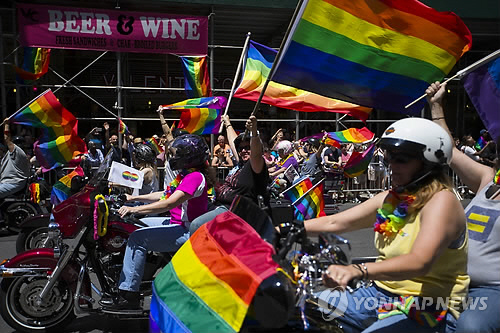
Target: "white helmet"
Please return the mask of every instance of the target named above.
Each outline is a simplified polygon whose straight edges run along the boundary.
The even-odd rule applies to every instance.
[[[453,145],[452,141],[449,135],[442,127],[428,119],[420,118],[406,118],[395,122],[386,129],[380,140],[379,144],[381,148],[389,150],[395,150],[393,149],[403,150],[409,153],[414,153],[422,157],[425,162],[429,162],[435,165],[448,165],[451,160]]]
[[[283,140],[279,142],[276,147],[276,151],[280,152],[280,149],[284,155],[289,155],[293,150],[293,145],[290,141],[286,140]]]

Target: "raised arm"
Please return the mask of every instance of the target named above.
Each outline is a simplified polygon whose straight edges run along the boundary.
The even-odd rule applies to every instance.
[[[159,106],[158,110],[157,110],[162,128],[164,134],[166,138],[166,145],[167,147],[169,143],[173,141],[173,139],[174,139],[172,134],[171,129],[166,122],[163,115],[163,110],[161,106]]]
[[[227,139],[234,157],[237,162],[239,161],[239,157],[236,149],[234,143],[235,138],[236,139],[237,135],[230,121],[230,119],[228,115],[222,115],[221,118],[226,129]]]
[[[454,148],[450,166],[459,177],[464,184],[471,190],[476,193],[489,183],[493,179],[494,171],[491,167],[487,166],[473,160],[456,148]],[[446,122],[443,106],[443,100],[447,85],[436,82],[431,84],[426,91],[427,99],[431,109],[432,120],[437,123],[446,130],[452,138],[451,134]]]
[[[11,140],[10,128],[9,123],[8,121],[4,121],[4,141],[9,151],[9,152],[13,152],[15,148],[15,145]]]

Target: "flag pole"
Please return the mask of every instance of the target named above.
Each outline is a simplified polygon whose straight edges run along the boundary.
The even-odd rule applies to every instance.
[[[292,203],[293,206],[303,198],[311,191],[321,184],[325,179],[326,178],[323,178],[319,181],[312,187],[308,190],[300,197],[298,199]]]
[[[48,92],[52,90],[50,88],[46,90],[39,95],[37,96],[26,104],[11,115],[8,118],[4,119],[0,126],[2,126],[12,118],[21,112],[27,107],[31,104],[36,100],[44,95]]]
[[[258,109],[262,99],[264,95],[268,85],[271,80],[277,65],[278,61],[283,53],[284,47],[287,41],[294,24],[302,6],[303,0],[299,0],[299,1],[293,15],[289,25],[282,41],[279,49],[271,68],[268,76],[265,82],[258,99],[250,116],[254,116]]]
[[[442,83],[443,84],[447,83],[453,79],[457,77],[461,78],[467,74],[471,72],[477,68],[499,57],[500,57],[500,49],[499,49],[494,52],[488,55],[477,61],[465,68],[459,71],[454,75]],[[404,107],[407,108],[411,106],[422,99],[426,97],[426,94],[424,94],[409,104]]]
[[[224,111],[224,115],[227,115],[230,104],[235,91],[236,85],[237,80],[240,74],[241,69],[243,66],[243,62],[245,57],[247,53],[249,41],[250,40],[251,32],[248,32],[244,43],[243,50],[240,57],[236,72],[231,89],[230,95],[229,95],[226,107]],[[220,127],[218,132],[220,133],[222,130],[223,126],[223,122],[221,122]]]

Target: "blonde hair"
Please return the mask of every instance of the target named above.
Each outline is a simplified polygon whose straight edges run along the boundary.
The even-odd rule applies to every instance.
[[[413,218],[415,214],[419,212],[432,197],[435,194],[443,190],[453,191],[453,187],[452,182],[450,178],[447,174],[444,169],[438,170],[440,171],[435,171],[431,177],[414,193],[415,197],[414,201],[408,209],[408,212],[411,216]]]

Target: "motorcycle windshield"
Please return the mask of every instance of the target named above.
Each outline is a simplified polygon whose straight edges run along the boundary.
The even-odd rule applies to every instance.
[[[100,181],[106,177],[108,172],[110,169],[113,160],[112,157],[113,150],[110,150],[105,157],[99,168],[90,181],[89,180],[89,185],[96,186],[99,182]]]

